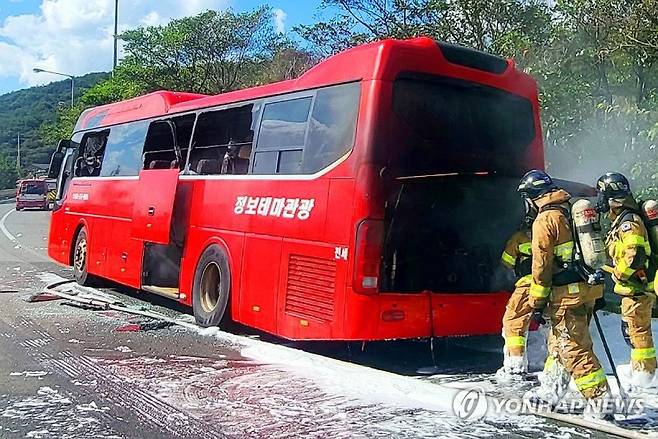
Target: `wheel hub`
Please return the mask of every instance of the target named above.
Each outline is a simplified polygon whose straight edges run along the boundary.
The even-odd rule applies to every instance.
[[[219,267],[216,263],[212,262],[205,267],[201,277],[200,288],[201,305],[204,311],[209,313],[214,311],[219,300],[220,294],[220,272]]]
[[[81,239],[78,243],[75,250],[74,261],[74,266],[78,272],[83,272],[86,264],[87,246],[86,239]]]

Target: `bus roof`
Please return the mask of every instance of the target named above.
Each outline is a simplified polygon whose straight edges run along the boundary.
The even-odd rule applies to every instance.
[[[205,108],[341,83],[360,80],[393,80],[401,65],[413,65],[412,59],[438,59],[448,67],[460,70],[459,75],[467,79],[476,80],[483,75],[495,76],[514,87],[528,90],[528,86],[534,91],[536,86],[534,80],[514,67],[513,61],[467,48],[438,42],[426,36],[405,40],[387,39],[351,48],[326,59],[295,79],[230,92],[213,96],[181,92],[159,91],[125,101],[87,109],[81,115],[75,128],[75,132],[138,120],[147,119]]]

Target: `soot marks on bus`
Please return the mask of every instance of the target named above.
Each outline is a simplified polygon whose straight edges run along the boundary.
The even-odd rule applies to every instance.
[[[483,293],[507,290],[513,283],[499,263],[502,244],[518,225],[513,219],[522,219],[523,206],[516,192],[516,184],[525,169],[531,147],[536,136],[534,113],[529,100],[507,92],[467,81],[413,74],[401,76],[393,85],[393,138],[387,165],[389,177],[385,211],[385,233],[382,268],[382,286],[384,291],[417,292],[425,290],[460,293]]]
[[[406,184],[388,199],[386,213],[386,231],[383,264],[383,287],[384,291],[413,292],[428,290],[437,292],[472,293],[494,292],[507,290],[514,282],[500,263],[501,246],[518,225],[509,218],[522,218],[523,207],[516,193],[517,179],[491,176],[457,176],[419,180]]]

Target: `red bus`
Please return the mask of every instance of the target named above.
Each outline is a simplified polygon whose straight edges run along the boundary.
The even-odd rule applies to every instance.
[[[293,340],[374,340],[499,333],[509,282],[499,262],[502,247],[522,216],[522,204],[514,189],[526,169],[544,167],[536,82],[506,59],[425,38],[407,40],[386,40],[349,49],[322,62],[297,79],[213,96],[161,92],[84,111],[70,140],[62,141],[51,162],[50,176],[58,175],[58,193],[50,227],[49,256],[73,268],[77,281],[84,284],[98,277],[168,297],[192,307],[199,325],[220,325],[228,319]]]

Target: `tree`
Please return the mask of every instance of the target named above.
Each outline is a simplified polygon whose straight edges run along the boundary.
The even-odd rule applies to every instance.
[[[164,26],[143,27],[127,31],[122,36],[126,55],[110,77],[85,92],[73,108],[62,109],[55,120],[44,124],[41,130],[42,141],[53,144],[56,140],[70,136],[76,121],[84,108],[101,105],[134,97],[161,89],[213,94],[297,77],[314,64],[316,59],[312,54],[299,48],[284,36],[276,33],[272,25],[272,10],[266,6],[250,12],[242,13],[209,11],[195,16],[172,21]]]
[[[543,124],[546,137],[547,154],[551,167],[570,177],[591,181],[603,172],[610,170],[625,172],[633,179],[637,191],[643,195],[656,195],[656,138],[651,135],[658,119],[657,108],[658,76],[654,65],[658,51],[636,41],[653,41],[658,35],[658,28],[650,26],[648,16],[656,18],[657,10],[649,7],[654,1],[573,0],[558,2],[555,7],[554,34],[544,57],[534,65],[531,72],[537,76],[542,86]]]
[[[242,13],[210,11],[195,16],[172,21],[164,26],[150,26],[127,31],[121,36],[126,54],[121,66],[118,80],[122,90],[128,82],[132,93],[165,89],[214,94],[232,90],[244,86],[260,61],[271,59],[279,37],[273,29],[271,9],[263,7],[251,12]]]
[[[295,28],[319,56],[325,56],[360,43],[388,37],[401,38],[425,35],[513,58],[519,66],[535,77],[539,85],[548,169],[563,177],[591,183],[602,173],[611,169],[629,173],[641,194],[658,195],[657,183],[658,101],[658,0],[559,0],[549,7],[549,2],[534,0],[390,0],[325,0],[322,6],[338,11],[330,20]]]
[[[16,182],[18,178],[18,172],[16,166],[16,162],[4,154],[0,154],[0,188],[12,188],[16,186]]]
[[[443,41],[458,43],[511,56],[522,54],[529,46],[545,39],[550,19],[550,15],[545,2],[537,0],[500,0],[496,1],[480,0],[397,0],[390,1],[372,0],[324,0],[322,4],[324,8],[338,11],[334,17],[325,22],[298,26],[295,30],[311,44],[319,54],[326,56],[354,45],[385,38],[409,38],[417,36],[430,36]]]

